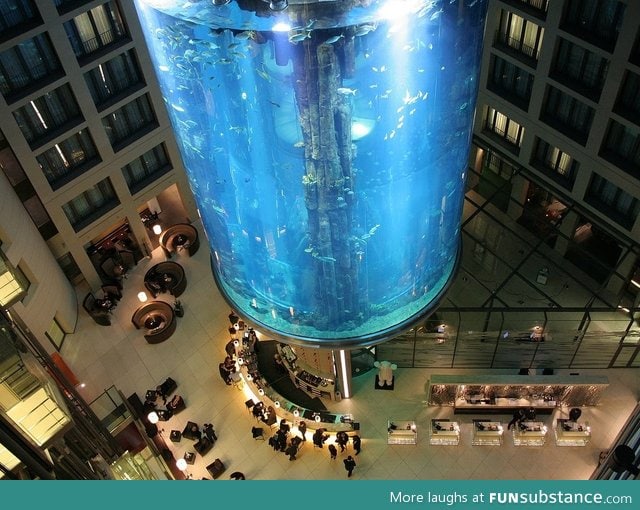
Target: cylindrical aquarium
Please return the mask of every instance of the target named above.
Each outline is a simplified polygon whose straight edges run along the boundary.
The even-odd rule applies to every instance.
[[[254,325],[288,342],[334,348],[376,343],[410,327],[433,310],[455,274],[460,250],[460,224],[486,10],[486,0],[276,0],[135,0],[208,240],[214,277],[221,292],[236,310]]]

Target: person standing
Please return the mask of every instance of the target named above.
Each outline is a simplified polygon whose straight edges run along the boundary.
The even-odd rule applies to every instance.
[[[348,442],[348,436],[345,432],[341,431],[338,431],[336,435],[336,443],[340,446],[341,450],[341,452],[344,452]]]
[[[330,444],[328,447],[330,455],[330,459],[333,460],[335,460],[337,456],[337,449],[334,444]]]
[[[343,462],[344,462],[345,469],[349,475],[346,476],[351,477],[354,469],[356,467],[356,463],[354,459],[349,455]]]
[[[353,446],[355,454],[356,455],[360,454],[361,448],[361,440],[360,436],[356,435],[353,435],[352,438]]]
[[[306,429],[306,424],[304,421],[300,421],[298,425],[298,429],[302,437],[302,441],[306,441],[306,436],[305,436],[307,428]]]

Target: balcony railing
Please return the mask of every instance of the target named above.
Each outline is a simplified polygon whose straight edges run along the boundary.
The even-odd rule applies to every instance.
[[[117,27],[113,30],[106,31],[93,38],[82,41],[76,41],[75,48],[76,46],[76,55],[79,57],[85,56],[95,52],[106,46],[124,38],[126,33],[123,27]]]
[[[506,34],[496,31],[495,35],[494,44],[499,46],[506,47],[517,52],[534,61],[538,61],[539,49],[530,46],[517,39],[510,37]]]

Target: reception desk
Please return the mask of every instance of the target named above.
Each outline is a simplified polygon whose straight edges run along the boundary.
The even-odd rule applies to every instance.
[[[387,429],[388,433],[387,444],[397,445],[402,444],[417,444],[417,428],[414,421],[398,420],[388,420],[388,425]]]
[[[565,419],[558,419],[554,429],[556,445],[559,446],[586,446],[589,442],[591,438],[591,427],[586,423],[575,422]]]
[[[523,421],[514,427],[513,432],[514,446],[543,446],[546,440],[547,428],[543,422],[537,421]]]
[[[255,353],[250,350],[249,344],[242,341],[242,349],[238,351],[238,357],[239,373],[243,381],[243,387],[247,398],[252,400],[254,404],[261,401],[266,409],[272,407],[280,419],[284,418],[296,426],[301,420],[306,422],[308,429],[323,428],[328,432],[359,430],[359,423],[354,422],[351,414],[338,414],[327,411],[316,411],[302,407],[286,399],[276,392],[262,376],[259,372]]]
[[[460,440],[460,428],[458,422],[454,422],[447,420],[440,420],[432,419],[429,435],[429,441],[431,445],[458,445]]]
[[[503,427],[501,423],[496,421],[480,420],[473,420],[472,445],[482,445],[498,446],[503,444]]]

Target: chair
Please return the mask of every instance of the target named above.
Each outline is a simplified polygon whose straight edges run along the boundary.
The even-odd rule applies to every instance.
[[[194,448],[201,456],[205,456],[206,454],[214,445],[208,438],[204,437],[203,437],[194,444]]]
[[[217,479],[226,469],[224,465],[221,460],[218,458],[212,463],[205,467],[213,479]]]
[[[247,407],[248,412],[252,413],[252,408],[254,407],[255,403],[253,400],[254,399],[250,399],[245,402],[246,409]]]
[[[264,433],[264,429],[261,427],[252,427],[252,435],[253,439],[257,440],[261,440],[265,441]]]

